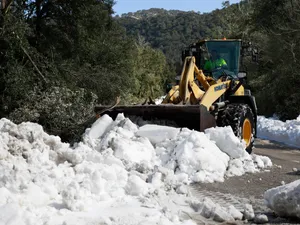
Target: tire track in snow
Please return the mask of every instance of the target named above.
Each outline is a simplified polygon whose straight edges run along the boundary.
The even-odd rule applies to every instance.
[[[192,196],[198,198],[196,199],[200,200],[204,199],[206,197],[210,198],[213,202],[218,204],[223,207],[228,207],[231,205],[232,205],[237,209],[241,211],[244,209],[245,204],[250,204],[250,200],[245,198],[238,197],[231,194],[227,194],[219,192],[209,191],[205,189],[199,189],[199,186],[193,186],[193,185],[189,187],[189,190]]]

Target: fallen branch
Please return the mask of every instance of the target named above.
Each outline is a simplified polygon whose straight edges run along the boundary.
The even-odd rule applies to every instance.
[[[20,41],[20,47],[28,58],[34,67],[45,83],[46,84],[48,83],[45,77],[42,73],[38,68],[37,66],[30,56],[26,50],[21,44],[21,40],[17,34],[16,36]]]
[[[26,50],[23,46],[20,46],[23,51],[31,62],[35,68],[38,73],[46,84],[48,83],[45,77],[38,68],[30,56]]]

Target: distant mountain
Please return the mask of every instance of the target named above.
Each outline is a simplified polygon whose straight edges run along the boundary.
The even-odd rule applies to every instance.
[[[190,44],[200,39],[209,38],[222,38],[227,33],[223,18],[223,10],[216,10],[210,13],[200,14],[202,13],[190,11],[188,12],[176,10],[167,10],[155,8],[147,10],[142,10],[132,13],[123,14],[114,18],[126,29],[127,34],[138,39],[144,39],[144,41],[150,43],[152,47],[162,50],[172,64],[180,64],[181,60],[181,50]]]
[[[184,11],[176,10],[167,10],[160,8],[150,8],[152,9],[144,10],[140,10],[136,12],[132,12],[126,13],[121,15],[121,17],[130,17],[136,19],[143,19],[158,16],[160,15],[175,16],[178,14],[183,12]],[[191,11],[189,12],[193,12],[195,11]]]

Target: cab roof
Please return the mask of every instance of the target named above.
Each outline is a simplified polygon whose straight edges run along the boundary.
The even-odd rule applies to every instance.
[[[240,42],[243,40],[239,39],[229,39],[223,38],[225,39],[203,39],[196,42],[199,43],[214,41],[227,42],[239,41]]]

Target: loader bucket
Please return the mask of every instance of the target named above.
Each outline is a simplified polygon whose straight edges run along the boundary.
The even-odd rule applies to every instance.
[[[207,128],[216,126],[216,122],[214,117],[207,111],[206,107],[197,105],[184,105],[164,104],[159,105],[146,105],[124,106],[117,106],[109,110],[105,110],[108,106],[99,106],[95,107],[95,112],[97,113],[101,112],[100,115],[107,114],[115,119],[119,113],[123,113],[126,116],[137,116],[142,118],[145,120],[164,120],[171,121],[175,122],[178,127],[185,127],[199,131],[203,131]]]
[[[200,110],[200,126],[199,131],[203,132],[205,129],[213,127],[216,127],[216,121],[214,116],[209,112],[205,106],[201,105],[199,106]]]

